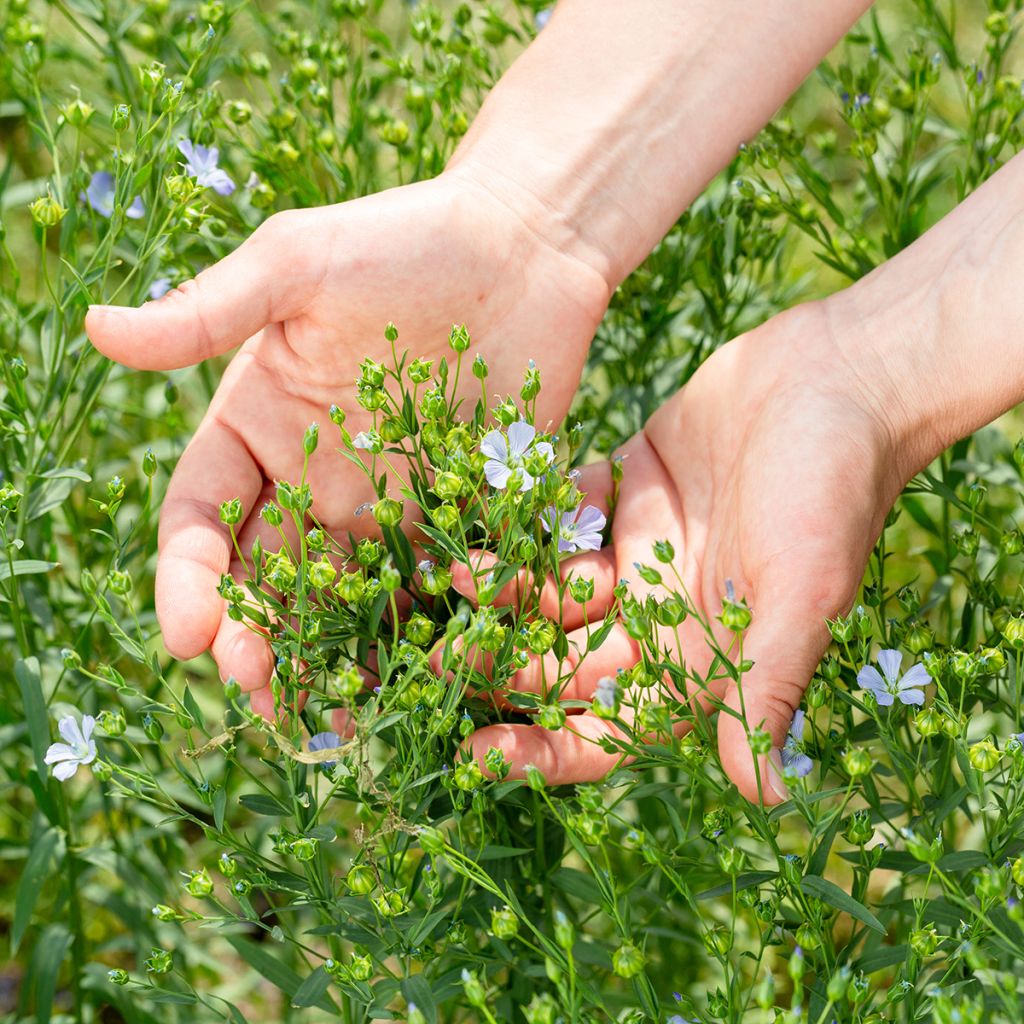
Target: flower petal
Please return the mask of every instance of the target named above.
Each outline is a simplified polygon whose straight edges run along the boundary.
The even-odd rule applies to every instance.
[[[534,451],[539,453],[545,457],[549,463],[553,461],[555,457],[555,452],[550,442],[544,441],[539,441],[534,446]]]
[[[313,751],[318,750],[333,749],[341,746],[342,742],[339,735],[335,732],[331,731],[324,731],[313,735],[309,740],[307,746],[309,750]]]
[[[605,528],[607,521],[605,515],[598,509],[595,506],[589,505],[583,508],[578,517],[577,524],[579,530],[583,531],[600,533]]]
[[[65,781],[75,775],[79,767],[79,762],[76,760],[69,760],[58,764],[53,768],[52,773],[54,777],[61,781]]]
[[[48,764],[77,758],[75,750],[67,744],[63,743],[53,743],[48,748],[44,757],[44,763]]]
[[[892,706],[894,702],[894,696],[887,690],[872,690],[878,705],[884,707]]]
[[[798,709],[794,714],[789,733],[793,737],[796,742],[800,742],[803,738],[805,723],[805,713],[802,709]]]
[[[521,420],[510,425],[508,429],[508,441],[510,454],[515,457],[521,457],[530,446],[536,435],[536,428],[525,421]]]
[[[573,553],[579,549],[579,541],[577,537],[571,540],[559,538],[558,549],[560,553]]]
[[[202,183],[213,189],[218,194],[222,196],[230,196],[235,190],[235,184],[228,174],[224,171],[218,168],[214,168],[203,175],[204,180]]]
[[[489,459],[504,463],[508,462],[508,453],[504,435],[499,431],[495,430],[489,432],[481,441],[479,451]]]
[[[596,531],[592,532],[577,530],[574,540],[577,550],[599,551],[603,544],[603,537],[601,533]]]
[[[142,219],[145,215],[145,208],[140,196],[136,196],[130,206],[125,211],[126,218],[135,220]]]
[[[94,731],[96,723],[96,718],[90,715],[84,715],[81,724],[81,730],[83,738],[87,743],[90,739]]]
[[[899,700],[905,705],[913,705],[920,706],[924,704],[925,700],[925,695],[923,691],[919,689],[901,689],[898,695]]]
[[[793,759],[789,766],[789,770],[796,776],[801,778],[810,773],[813,768],[813,760],[807,755],[799,752]]]
[[[196,158],[195,149],[192,143],[189,139],[183,139],[178,142],[177,147],[179,151],[191,165]]]
[[[58,729],[61,735],[68,744],[73,747],[84,746],[85,740],[77,719],[70,715],[61,718],[58,723]]]
[[[504,489],[506,486],[511,475],[511,470],[503,463],[496,460],[490,460],[485,463],[484,470],[486,479],[491,486],[497,489]]]
[[[899,677],[900,668],[902,663],[903,657],[899,651],[891,649],[880,650],[876,660],[887,682],[895,683]]]
[[[903,675],[898,684],[898,689],[901,691],[905,689],[930,685],[932,681],[931,677],[923,664],[916,663]]]
[[[877,669],[870,665],[864,667],[858,672],[857,679],[858,685],[863,689],[876,693],[887,693],[888,691],[885,681]]]

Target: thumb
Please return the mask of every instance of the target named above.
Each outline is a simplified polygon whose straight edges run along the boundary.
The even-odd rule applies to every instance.
[[[148,302],[140,307],[90,306],[85,322],[86,332],[96,348],[113,360],[138,369],[174,369],[193,364],[222,353],[242,343],[269,324],[298,314],[310,297],[301,253],[310,247],[298,244],[300,235],[290,217],[279,214],[267,220],[236,251],[159,300]]]
[[[753,620],[744,640],[743,659],[754,664],[742,676],[739,684],[731,683],[724,698],[725,708],[719,713],[717,729],[720,759],[726,772],[746,799],[771,805],[784,801],[789,796],[783,776],[782,750],[807,687],[830,641],[825,618],[836,613],[845,602],[840,598],[833,603],[828,597],[789,597],[801,587],[791,574],[784,588],[758,587],[758,604],[753,610]],[[771,738],[771,753],[754,755],[747,736],[759,728],[767,731]],[[802,764],[793,765],[798,772]]]

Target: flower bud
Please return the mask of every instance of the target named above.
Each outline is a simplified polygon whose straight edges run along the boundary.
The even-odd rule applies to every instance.
[[[635,977],[643,970],[646,958],[641,950],[631,942],[625,942],[612,954],[612,964],[614,972],[619,976],[625,978]]]
[[[841,760],[844,768],[852,779],[857,779],[870,773],[873,765],[873,759],[870,753],[862,748],[855,747],[847,750],[842,756]]]
[[[854,845],[861,846],[866,845],[874,835],[874,828],[868,811],[862,809],[853,813],[847,821],[843,834],[847,841]]]
[[[380,583],[386,592],[390,594],[395,592],[400,588],[402,579],[401,574],[389,557],[384,565],[380,566],[379,575]]]
[[[108,971],[107,978],[113,984],[123,986],[127,984],[130,979],[129,975],[124,969],[116,968]]]
[[[564,708],[557,704],[549,704],[542,707],[537,716],[537,721],[542,727],[551,731],[557,731],[564,726],[566,719],[566,713]]]
[[[308,862],[314,859],[318,849],[319,843],[317,839],[312,837],[301,837],[291,842],[290,852],[296,859],[302,862]]]
[[[40,227],[45,229],[53,227],[60,223],[68,211],[48,192],[47,195],[38,198],[29,205],[29,209],[34,222]]]
[[[483,357],[478,352],[472,365],[472,372],[475,377],[482,381],[486,379],[488,375],[488,367]]]
[[[519,920],[515,913],[507,905],[501,908],[492,908],[490,933],[496,938],[506,941],[515,937],[519,929]]]
[[[747,607],[746,602],[742,599],[738,602],[725,598],[722,603],[722,610],[718,618],[726,628],[735,633],[741,633],[749,627],[752,617],[751,610]]]
[[[379,525],[390,527],[396,527],[403,521],[403,508],[401,502],[391,498],[386,497],[380,499],[373,507],[373,517]]]
[[[124,734],[126,730],[126,722],[125,717],[121,711],[113,712],[109,710],[103,710],[98,717],[98,724],[109,737],[118,737]]]
[[[470,336],[465,324],[453,324],[449,337],[449,344],[453,351],[460,354],[465,352],[469,348],[470,342]]]
[[[198,898],[202,898],[209,895],[213,890],[213,883],[205,868],[203,868],[190,874],[185,885],[186,890],[194,897]]]
[[[546,781],[542,772],[535,765],[529,764],[523,769],[528,787],[535,791],[543,791],[546,787]]]
[[[1010,618],[1005,624],[1000,631],[1006,642],[1013,650],[1018,651],[1024,650],[1024,615],[1017,615]]]
[[[461,762],[455,766],[454,777],[455,786],[466,792],[474,790],[484,782],[484,776],[479,766],[475,760]]]
[[[152,741],[159,741],[164,735],[164,729],[159,720],[149,713],[145,713],[142,718],[142,726],[144,734]]]
[[[445,470],[436,474],[435,480],[432,490],[443,501],[450,501],[458,498],[463,493],[464,482],[461,476],[454,472]]]

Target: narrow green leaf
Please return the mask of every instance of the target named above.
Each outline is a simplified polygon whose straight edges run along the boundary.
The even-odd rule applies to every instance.
[[[11,563],[0,562],[0,583],[12,577],[45,573],[57,567],[60,563],[31,559],[16,560]]]
[[[883,935],[887,933],[885,927],[870,910],[837,885],[819,876],[807,875],[801,881],[801,888],[805,894],[819,899],[838,910],[845,912],[868,927]]]
[[[39,661],[34,657],[17,661],[15,667],[15,676],[20,688],[24,713],[37,770],[40,779],[44,781],[48,779],[48,773],[44,758],[50,743],[50,724],[42,691]]]
[[[43,887],[43,883],[49,873],[50,863],[58,843],[59,835],[55,829],[48,828],[37,837],[31,848],[18,885],[11,936],[11,954],[16,953],[29,923],[38,897]]]

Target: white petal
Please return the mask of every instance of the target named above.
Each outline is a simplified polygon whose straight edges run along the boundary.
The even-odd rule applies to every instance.
[[[502,489],[506,486],[511,475],[511,470],[503,463],[496,460],[490,460],[485,463],[484,470],[488,483],[493,487],[497,489]]]
[[[508,429],[508,442],[511,455],[517,457],[522,456],[530,446],[536,434],[535,426],[521,420],[512,424]]]
[[[73,747],[75,747],[85,742],[77,719],[70,715],[61,718],[58,723],[58,729],[62,737]]]
[[[480,444],[480,450],[483,455],[489,459],[504,463],[508,462],[508,453],[505,439],[500,431],[494,430],[485,435]]]
[[[53,776],[61,781],[65,781],[75,775],[80,763],[76,760],[61,762],[55,766],[52,771]]]
[[[44,763],[49,764],[76,758],[76,752],[72,747],[64,743],[53,743],[49,747],[44,757]]]
[[[88,742],[93,734],[95,728],[96,720],[92,715],[85,715],[82,720],[81,726],[81,730],[84,741]]]
[[[534,450],[546,457],[546,458],[549,463],[553,461],[555,457],[555,452],[550,442],[544,441],[539,441],[534,446]]]
[[[888,682],[895,682],[899,677],[899,673],[903,658],[902,654],[898,651],[890,649],[880,650],[876,660],[881,670],[883,675]]]
[[[601,549],[603,541],[601,533],[584,531],[577,533],[574,539],[575,546],[580,550],[597,551]]]

